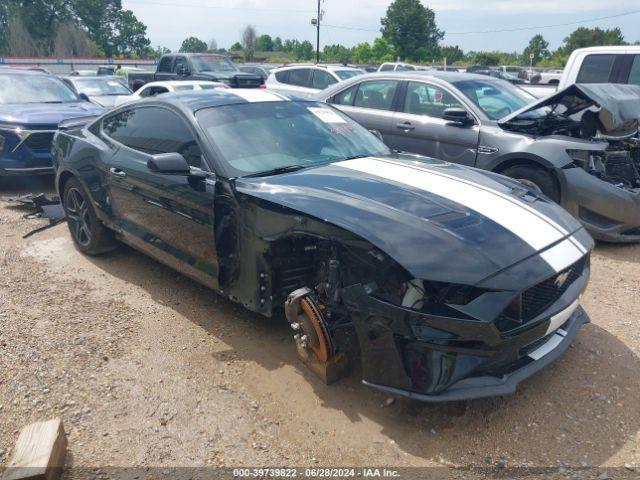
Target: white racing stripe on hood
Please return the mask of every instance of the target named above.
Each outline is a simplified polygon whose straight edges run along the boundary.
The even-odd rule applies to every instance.
[[[484,186],[454,177],[378,159],[364,158],[335,163],[336,166],[364,173],[433,193],[471,209],[492,220],[519,237],[537,251],[541,250],[563,239],[569,233],[560,228],[537,211],[527,208],[518,199],[512,199]],[[562,243],[562,255],[575,261],[585,254],[569,239]],[[556,268],[564,264],[555,252],[544,258],[555,271],[562,271]]]
[[[541,254],[541,257],[558,272],[560,272],[572,265],[585,255],[582,252],[576,248],[575,244],[569,238],[549,249]]]
[[[435,175],[438,175],[444,177],[476,187],[488,191],[505,199],[527,210],[531,213],[541,218],[559,231],[565,236],[569,235],[568,231],[556,222],[543,214],[526,203],[509,196],[502,192],[490,188],[483,185],[476,184],[468,180],[453,176],[443,172],[431,172]],[[584,254],[587,254],[587,249],[574,237],[570,237],[570,241]],[[388,163],[392,163],[396,165],[405,166],[402,164],[390,159],[383,160]],[[419,167],[414,168],[419,169]]]
[[[251,103],[262,102],[281,102],[285,100],[284,98],[272,92],[269,92],[264,89],[234,89],[230,92],[238,96]]]

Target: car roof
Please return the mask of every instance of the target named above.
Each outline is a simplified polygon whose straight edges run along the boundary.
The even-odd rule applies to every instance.
[[[179,108],[189,110],[193,112],[207,108],[238,104],[273,102],[289,102],[294,100],[294,99],[279,93],[263,89],[217,89],[213,90],[168,93],[142,101],[146,103],[150,102],[171,104]]]
[[[72,81],[97,80],[112,80],[121,78],[123,77],[118,77],[114,75],[98,75],[94,74],[92,75],[71,75],[61,76],[61,78],[68,79]]]
[[[459,81],[476,79],[485,81],[490,78],[486,75],[454,71],[448,71],[431,70],[427,71],[403,71],[375,72],[353,78],[359,81],[366,79],[372,79],[390,76],[390,77],[395,78],[422,80],[432,77],[450,83]]]
[[[160,81],[150,82],[145,84],[141,88],[149,87],[150,86],[171,87],[189,85],[193,86],[194,85],[212,84],[216,85],[220,84],[225,85],[220,82],[209,81],[205,80],[191,80],[187,81],[173,80],[173,81],[170,80],[166,81]]]
[[[0,66],[0,74],[10,74],[32,76],[46,76],[50,78],[51,74],[38,70],[31,70],[24,68],[15,68],[7,66]]]
[[[587,47],[579,49],[574,50],[573,54],[588,53],[613,53],[636,52],[640,52],[640,45],[623,45],[621,46],[605,46]]]

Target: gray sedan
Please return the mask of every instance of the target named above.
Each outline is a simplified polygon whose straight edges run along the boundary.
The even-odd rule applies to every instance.
[[[488,170],[510,176],[543,193],[560,204],[581,221],[595,238],[606,241],[631,242],[640,241],[640,146],[637,119],[640,115],[640,107],[630,102],[630,98],[640,98],[640,86],[573,86],[540,101],[521,89],[505,81],[481,75],[449,72],[402,72],[364,75],[346,81],[319,93],[320,99],[334,105],[368,128],[379,132],[387,145],[396,150],[414,153]],[[610,123],[611,111],[618,122]]]

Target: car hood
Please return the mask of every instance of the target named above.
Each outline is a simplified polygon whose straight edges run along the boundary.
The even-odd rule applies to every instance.
[[[81,117],[93,116],[102,114],[105,110],[101,107],[90,102],[82,101],[56,104],[10,104],[0,105],[0,123],[4,123],[17,124],[26,126],[31,125],[56,125],[65,120]]]
[[[121,103],[130,99],[131,95],[99,95],[97,96],[90,96],[90,100],[100,106],[107,108],[112,108]]]
[[[606,83],[608,84],[574,84],[550,95],[542,98],[514,112],[500,120],[499,124],[503,125],[518,119],[525,114],[543,107],[553,107],[562,106],[566,111],[560,112],[568,116],[574,115],[593,107],[597,108],[599,118],[606,132],[611,132],[636,128],[640,117],[640,86],[636,85],[616,84]]]
[[[416,278],[475,285],[513,265],[535,256],[583,229],[575,219],[551,201],[534,194],[521,184],[502,176],[413,155],[392,155],[383,157],[370,157],[343,161],[280,175],[256,178],[238,178],[235,183],[238,192],[284,206],[338,226],[368,241],[392,258]],[[590,249],[590,245],[580,245],[581,256]]]

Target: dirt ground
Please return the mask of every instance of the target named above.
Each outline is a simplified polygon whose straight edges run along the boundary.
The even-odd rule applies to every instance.
[[[390,397],[361,385],[357,374],[326,387],[299,363],[285,318],[269,320],[247,312],[183,276],[125,246],[98,258],[85,257],[75,250],[64,223],[23,241],[22,235],[45,221],[22,218],[25,211],[0,203],[0,466],[7,464],[19,430],[29,422],[61,416],[69,437],[68,479],[76,468],[132,467],[351,466],[435,467],[430,476],[451,477],[458,467],[477,467],[464,475],[498,476],[514,467],[526,467],[519,474],[532,476],[538,467],[546,468],[546,478],[556,474],[577,478],[640,478],[640,332],[637,313],[640,309],[640,246],[598,245],[592,259],[592,280],[582,303],[592,319],[564,358],[522,384],[515,396],[447,404],[424,404]],[[0,194],[49,190],[49,179],[24,180],[0,187]]]

